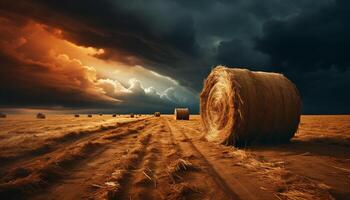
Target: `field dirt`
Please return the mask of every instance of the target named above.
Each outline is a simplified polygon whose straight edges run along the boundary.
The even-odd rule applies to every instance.
[[[11,115],[0,121],[0,199],[153,199],[278,199],[350,199],[350,116],[303,116],[298,132],[289,144],[271,145],[262,145],[237,149],[204,141],[201,121],[198,115],[191,116],[190,120],[176,121],[173,116],[167,115],[156,117],[145,115],[132,118],[125,116],[114,117],[106,115],[101,116],[95,115],[91,118],[84,116],[77,118],[67,115],[47,116],[47,119],[36,119],[31,116]]]

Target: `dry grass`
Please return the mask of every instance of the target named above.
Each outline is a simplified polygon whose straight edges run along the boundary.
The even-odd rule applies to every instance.
[[[185,173],[189,171],[196,171],[200,169],[200,168],[194,165],[189,161],[184,159],[178,159],[173,162],[167,167],[167,173],[172,182],[175,183],[179,182],[184,178],[182,178]]]
[[[306,115],[301,117],[302,123],[300,123],[299,129],[296,135],[295,139],[297,140],[318,143],[350,147],[350,115],[318,116]]]
[[[37,138],[33,134],[29,142],[23,141],[21,145],[14,146],[10,146],[1,151],[0,158],[0,162],[4,163],[8,163],[27,156],[36,156],[43,155],[50,152],[55,149],[56,145],[60,145],[64,142],[70,142],[75,141],[81,138],[97,132],[110,130],[117,129],[111,133],[119,133],[117,134],[108,134],[104,139],[118,139],[125,136],[129,134],[137,133],[140,130],[144,128],[144,125],[135,128],[129,129],[123,133],[119,135],[122,131],[118,129],[126,124],[132,123],[134,122],[126,122],[120,123],[120,122],[113,125],[103,125],[83,130],[78,130],[72,131],[58,135],[51,136],[47,138]],[[18,147],[21,150],[17,150]]]
[[[73,131],[58,137],[53,138],[49,139],[58,142],[64,142],[69,141],[80,138],[80,137],[85,135],[88,134],[97,133],[95,132],[110,130],[118,128],[118,125],[102,125],[96,128],[85,130]]]
[[[105,188],[96,195],[98,196],[102,196],[103,198],[112,199],[118,199],[122,193],[123,191],[122,183],[126,181],[127,176],[130,172],[130,170],[136,169],[136,165],[137,166],[141,156],[146,149],[146,147],[149,142],[151,138],[151,134],[147,134],[145,135],[141,135],[138,140],[137,142],[137,146],[132,150],[125,156],[123,157],[118,165],[118,168],[113,172],[111,177],[109,177],[107,182],[106,183],[107,188]]]
[[[157,186],[157,177],[154,172],[154,171],[149,168],[144,168],[142,171],[143,176],[138,180],[136,181],[136,185],[145,186],[153,185],[155,189]]]
[[[293,173],[285,168],[285,163],[281,161],[282,162],[269,162],[257,157],[253,154],[244,150],[231,148],[226,148],[229,149],[223,152],[235,158],[239,162],[235,164],[246,168],[259,174],[262,179],[266,179],[270,181],[275,185],[276,189],[276,196],[282,199],[291,199],[295,200],[308,199],[332,199],[332,198],[328,191],[329,187],[324,184],[315,181],[305,177]]]
[[[19,198],[26,194],[31,193],[42,188],[47,186],[50,182],[56,181],[60,178],[64,176],[65,172],[71,165],[76,164],[80,160],[87,157],[94,151],[98,149],[102,144],[95,142],[87,142],[78,146],[71,148],[65,150],[53,156],[48,159],[43,159],[39,161],[30,164],[15,168],[10,171],[7,176],[3,177],[2,182],[3,182],[0,186],[0,197],[6,197],[10,196]]]
[[[199,195],[201,194],[201,192],[200,188],[197,187],[189,184],[187,183],[179,183],[181,184],[176,184],[172,185],[172,192],[170,196],[168,196],[168,199],[171,200],[176,200],[193,199],[201,199]]]
[[[2,124],[0,126],[0,162],[7,164],[22,158],[27,157],[42,155],[52,151],[55,147],[60,145],[64,142],[69,142],[77,140],[81,138],[97,132],[116,129],[119,133],[118,129],[123,127],[127,124],[136,123],[136,121],[131,122],[127,120],[116,123],[113,119],[109,118],[103,119],[72,118],[72,116],[57,117],[57,116],[44,121],[34,119],[20,118],[11,119],[11,122]],[[33,122],[30,120],[36,120],[29,125],[31,126],[19,124],[20,120],[24,120],[20,123],[26,124],[28,122]]]
[[[144,160],[142,168],[142,176],[137,180],[136,184],[140,185],[145,186],[153,185],[155,189],[157,187],[158,179],[158,178],[154,170],[155,168],[155,162],[157,159],[157,154],[159,153],[159,149],[154,146],[156,144],[152,143],[147,147],[146,152],[147,152],[145,158],[144,156]]]
[[[50,139],[57,142],[64,142],[68,141],[73,140],[84,134],[88,134],[90,132],[86,131],[72,131],[74,132],[70,132],[62,136],[61,136],[54,138]]]
[[[137,129],[133,129],[129,128],[126,130],[120,130],[114,131],[110,133],[106,134],[108,135],[103,136],[103,139],[112,140],[118,140],[126,136],[138,133],[140,131]]]
[[[151,136],[152,135],[148,134],[144,136],[139,138],[139,142],[143,145],[146,145],[149,141],[151,137]]]

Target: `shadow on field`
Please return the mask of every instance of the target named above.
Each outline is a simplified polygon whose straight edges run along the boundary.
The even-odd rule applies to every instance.
[[[289,143],[281,144],[263,144],[255,146],[251,146],[245,147],[246,150],[257,151],[257,152],[262,151],[273,151],[279,154],[288,155],[303,155],[328,156],[337,158],[342,159],[348,159],[349,155],[350,147],[343,145],[337,145],[333,143],[327,142],[322,142],[311,140],[304,140],[292,139]]]

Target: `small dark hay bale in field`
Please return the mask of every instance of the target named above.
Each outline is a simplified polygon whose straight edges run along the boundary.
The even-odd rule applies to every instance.
[[[174,113],[176,121],[177,120],[189,120],[189,109],[187,108],[175,108]]]
[[[156,117],[160,117],[160,112],[155,112],[154,115]]]
[[[41,113],[38,113],[36,116],[36,118],[41,119],[45,119],[46,118],[45,114]]]

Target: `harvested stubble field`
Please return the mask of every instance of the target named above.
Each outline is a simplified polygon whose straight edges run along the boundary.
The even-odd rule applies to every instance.
[[[193,116],[187,121],[176,121],[173,116],[162,115],[161,117],[145,116],[134,118],[123,116],[114,117],[106,115],[89,117],[81,115],[79,119],[72,116],[48,116],[44,121],[30,116],[21,116],[12,115],[0,120],[0,199],[269,199],[349,199],[350,192],[350,116],[302,116],[299,131],[289,144],[256,146],[238,149],[204,141],[200,116]]]

